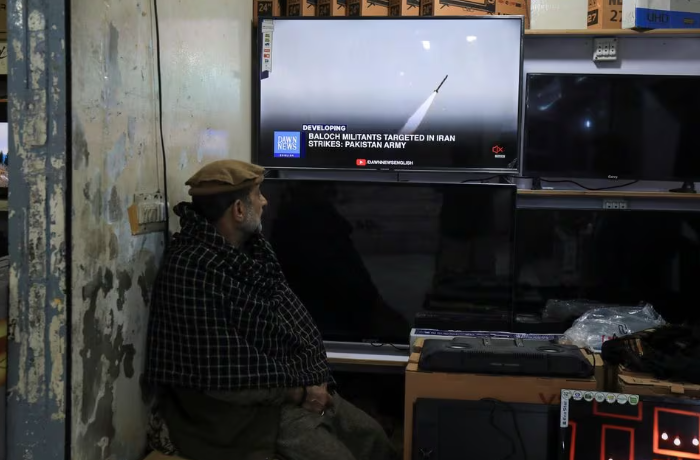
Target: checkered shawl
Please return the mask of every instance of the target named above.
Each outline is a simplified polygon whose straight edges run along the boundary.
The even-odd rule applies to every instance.
[[[195,212],[190,203],[181,203],[173,209],[180,218],[181,232],[175,234],[166,254],[153,289],[148,334],[146,377],[151,384],[206,390],[235,390],[269,388],[288,388],[331,382],[331,377],[321,336],[309,313],[289,287],[269,243],[259,234],[252,237],[244,252],[230,245],[206,219]]]

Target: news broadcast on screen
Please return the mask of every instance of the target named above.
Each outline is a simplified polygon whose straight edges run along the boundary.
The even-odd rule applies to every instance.
[[[518,153],[518,135],[522,25],[521,18],[494,18],[416,20],[383,18],[363,20],[362,34],[358,34],[356,21],[344,19],[322,21],[287,18],[264,20],[260,33],[260,55],[258,164],[276,168],[381,169],[472,169],[502,171],[515,170]]]

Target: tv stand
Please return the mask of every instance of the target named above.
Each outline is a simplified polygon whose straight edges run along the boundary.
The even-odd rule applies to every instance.
[[[676,193],[695,194],[697,193],[694,182],[685,181],[683,184],[680,188],[677,188],[669,190],[669,192]]]

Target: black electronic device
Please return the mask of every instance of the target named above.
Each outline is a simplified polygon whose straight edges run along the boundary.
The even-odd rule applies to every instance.
[[[259,75],[254,84],[255,162],[266,167],[279,169],[298,168],[369,170],[453,170],[513,173],[517,171],[521,106],[523,22],[520,16],[468,16],[457,18],[446,17],[276,18],[261,20],[259,28]],[[330,44],[332,52],[316,52],[320,44]],[[493,0],[482,5],[483,12],[495,8]],[[478,2],[458,1],[465,9]]]
[[[433,311],[423,311],[416,313],[413,326],[417,329],[451,330],[470,331],[508,331],[512,328],[513,316],[510,312],[497,307],[491,308],[484,307],[475,312],[464,312],[458,313],[441,311],[437,312]]]
[[[593,392],[572,390],[562,390],[561,398],[559,460],[585,460],[700,459],[700,401],[674,397],[645,396],[632,394]]]
[[[517,209],[516,259],[516,315],[540,313],[549,300],[574,300],[579,299],[617,305],[637,305],[641,302],[649,302],[665,320],[671,323],[696,322],[700,320],[700,309],[690,308],[700,297],[700,286],[697,275],[700,271],[700,213],[693,211],[624,211],[569,209]],[[562,332],[569,327],[563,323],[560,328],[551,327],[545,332]],[[541,329],[528,329],[525,323],[518,332],[541,332]],[[565,320],[570,319],[561,317],[553,319]]]
[[[528,74],[527,85],[523,158],[523,174],[534,177],[556,177],[676,181],[689,182],[700,180],[700,140],[696,134],[700,123],[700,111],[696,110],[700,102],[700,76],[639,75],[607,74]]]
[[[508,403],[492,399],[477,401],[465,401],[430,399],[421,399],[416,400],[414,411],[414,420],[411,458],[415,460],[463,460],[467,458],[482,460],[552,460],[556,458],[558,406],[541,404]]]
[[[272,179],[264,182],[261,188],[269,203],[263,213],[262,228],[276,253],[290,286],[310,311],[327,341],[407,344],[416,314],[422,312],[450,312],[470,315],[474,318],[510,318],[512,311],[512,269],[516,188],[510,185],[490,184],[445,184]]]
[[[421,354],[419,364],[419,369],[436,372],[450,372],[560,377],[587,378],[593,375],[593,366],[577,346],[556,344],[548,341],[519,339],[463,338],[459,337],[450,341],[433,339],[425,341]]]

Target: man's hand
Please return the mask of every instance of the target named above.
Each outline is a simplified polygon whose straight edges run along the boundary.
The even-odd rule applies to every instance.
[[[296,405],[301,405],[304,393],[304,389],[301,387],[296,388],[291,388],[286,391],[286,395],[285,402],[290,403]]]
[[[308,411],[323,415],[328,407],[332,406],[333,403],[331,395],[327,392],[327,385],[323,383],[323,385],[307,387],[307,395],[302,407]]]

